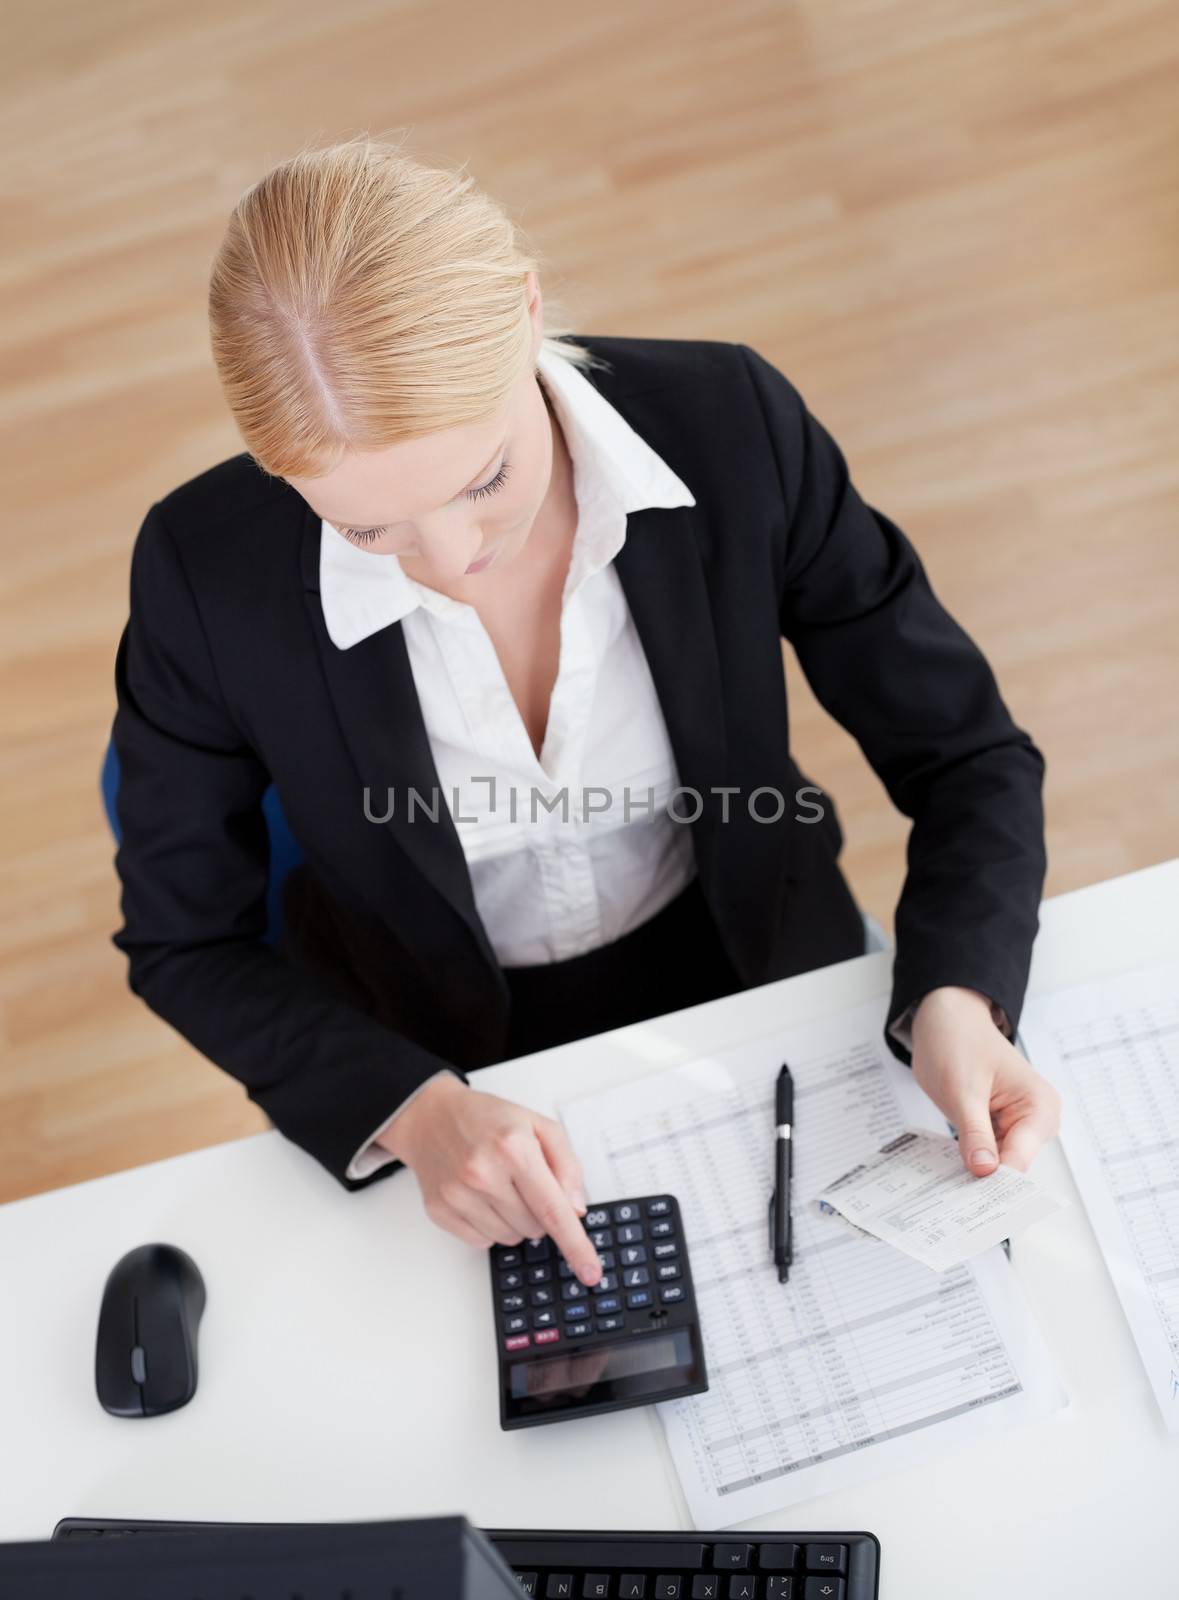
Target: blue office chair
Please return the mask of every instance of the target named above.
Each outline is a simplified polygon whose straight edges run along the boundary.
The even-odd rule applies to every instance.
[[[271,783],[262,796],[262,807],[267,827],[269,846],[269,866],[267,890],[267,928],[263,941],[272,947],[277,944],[282,932],[281,893],[283,881],[291,869],[304,859],[303,852],[291,832],[281,808],[275,787]],[[121,842],[122,832],[117,813],[117,794],[120,772],[118,758],[113,744],[108,744],[101,772],[101,791],[108,822],[117,845]]]

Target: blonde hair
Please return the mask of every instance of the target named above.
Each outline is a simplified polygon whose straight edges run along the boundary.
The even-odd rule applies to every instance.
[[[236,203],[212,265],[209,293],[210,336],[219,378],[247,450],[264,473],[315,478],[334,469],[346,451],[375,451],[430,432],[486,420],[498,411],[528,362],[532,336],[524,279],[542,261],[501,205],[484,193],[464,167],[429,166],[404,154],[392,142],[363,136],[300,152],[263,176]],[[610,364],[573,340],[546,294],[543,345],[583,368]]]

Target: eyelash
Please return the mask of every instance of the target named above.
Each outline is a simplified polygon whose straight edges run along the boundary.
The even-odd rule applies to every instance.
[[[510,471],[510,463],[506,457],[494,477],[485,484],[464,492],[467,498],[477,500],[499,491]],[[365,529],[344,529],[345,534],[350,538],[369,544],[387,530],[384,526]]]

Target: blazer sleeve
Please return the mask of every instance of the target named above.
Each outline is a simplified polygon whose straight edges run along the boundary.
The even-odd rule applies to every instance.
[[[1042,793],[1045,760],[1030,736],[1013,722],[983,653],[937,599],[914,547],[896,523],[863,501],[851,481],[843,453],[786,377],[755,351],[741,344],[740,351],[762,411],[778,473],[784,523],[779,571],[781,628],[819,702],[856,739],[896,807],[913,821],[907,844],[907,870],[895,917],[896,952],[885,1039],[895,1056],[909,1064],[912,1052],[888,1030],[910,1005],[935,986],[950,985],[976,989],[1002,1008],[1014,1035],[1024,1000],[1046,866]]]
[[[115,669],[116,711],[111,734],[120,769],[116,806],[122,839],[115,854],[123,921],[111,941],[127,958],[129,989],[208,1058],[239,1081],[277,1129],[309,1153],[348,1189],[364,1186],[347,1175],[350,1161],[394,1108],[437,1071],[458,1069],[350,1005],[294,967],[265,943],[268,841],[261,799],[270,775],[228,711],[192,589],[158,503],[147,512],[132,553],[129,618],[118,646]],[[401,1164],[389,1161],[367,1180],[386,1175]]]

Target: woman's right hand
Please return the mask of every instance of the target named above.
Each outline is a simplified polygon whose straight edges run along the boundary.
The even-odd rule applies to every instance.
[[[427,1215],[441,1227],[474,1246],[515,1245],[526,1239],[550,1236],[579,1279],[588,1286],[597,1283],[602,1271],[596,1250],[580,1221],[586,1209],[581,1167],[562,1127],[554,1120],[498,1096],[472,1088],[448,1072],[427,1084],[376,1141],[413,1171],[420,1186]]]

